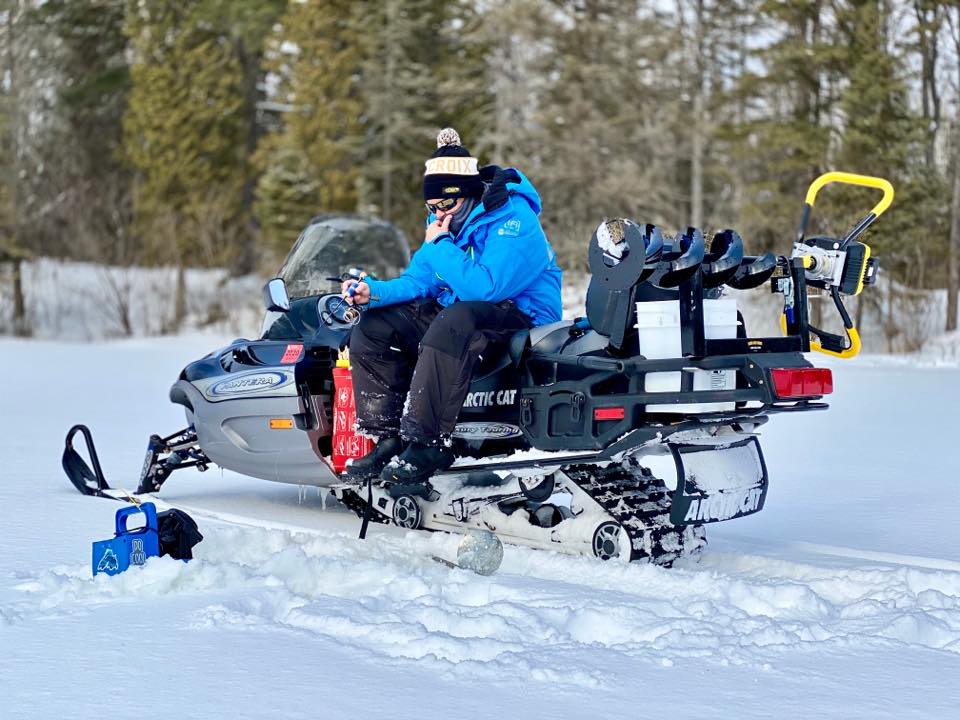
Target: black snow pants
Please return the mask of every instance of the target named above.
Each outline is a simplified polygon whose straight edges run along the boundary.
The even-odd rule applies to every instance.
[[[530,319],[511,302],[456,302],[445,308],[432,299],[423,299],[404,304],[368,310],[352,331],[349,344],[359,431],[374,436],[397,436],[428,445],[437,445],[452,434],[479,357],[491,343],[503,346],[516,331],[531,327]]]

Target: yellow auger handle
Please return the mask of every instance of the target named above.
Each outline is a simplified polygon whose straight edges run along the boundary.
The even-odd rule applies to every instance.
[[[847,348],[840,350],[825,349],[820,341],[811,340],[810,345],[810,350],[835,357],[844,359],[848,359],[856,356],[862,350],[862,344],[859,333],[856,327],[844,328],[849,344]],[[785,314],[781,314],[780,319],[781,332],[785,337],[787,334],[787,320]]]
[[[846,334],[850,342],[850,346],[844,350],[838,351],[823,348],[820,342],[815,341],[811,341],[811,350],[836,357],[846,359],[854,357],[860,352],[862,345],[859,333],[855,326],[848,329],[845,328]]]
[[[859,235],[890,207],[893,201],[895,192],[891,183],[884,178],[837,171],[833,171],[821,175],[812,182],[808,189],[797,238],[797,242],[803,241],[811,212],[817,195],[822,188],[831,183],[838,183],[878,189],[883,192],[883,197],[862,220],[857,223],[847,236],[846,240],[850,241]]]
[[[827,185],[833,183],[839,183],[879,189],[883,191],[883,198],[871,209],[871,214],[878,217],[889,208],[893,201],[895,192],[893,186],[888,180],[879,177],[836,171],[823,174],[814,180],[809,187],[805,199],[805,203],[813,207],[817,193]]]

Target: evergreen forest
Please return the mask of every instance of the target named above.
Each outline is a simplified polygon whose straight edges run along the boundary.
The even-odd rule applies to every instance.
[[[18,284],[18,265],[38,256],[126,266],[227,267],[235,274],[273,271],[309,218],[324,211],[379,215],[401,227],[415,247],[423,236],[422,172],[439,128],[454,126],[480,163],[516,166],[532,179],[544,200],[543,223],[565,269],[583,270],[590,233],[604,217],[626,216],[673,231],[693,225],[710,232],[731,226],[743,236],[750,252],[788,252],[809,181],[829,169],[884,176],[898,189],[894,207],[868,238],[889,277],[907,289],[949,291],[945,330],[956,329],[960,248],[960,7],[951,0],[155,0],[1,0],[0,19],[0,281]],[[835,188],[818,198],[815,231],[840,234],[877,201],[870,190]]]

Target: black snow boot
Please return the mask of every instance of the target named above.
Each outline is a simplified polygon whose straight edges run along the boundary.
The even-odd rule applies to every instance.
[[[377,477],[393,458],[402,454],[407,444],[398,436],[388,436],[378,441],[371,452],[364,456],[351,461],[341,474],[344,479],[358,482]]]
[[[392,461],[382,470],[381,479],[390,483],[389,494],[395,498],[405,495],[413,495],[427,500],[432,489],[429,480],[436,473],[446,469],[455,461],[455,455],[451,449],[442,445],[430,446],[412,442],[396,461]]]

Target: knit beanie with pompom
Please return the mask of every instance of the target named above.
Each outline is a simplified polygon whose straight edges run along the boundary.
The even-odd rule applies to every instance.
[[[437,149],[425,163],[426,167],[423,184],[423,196],[425,200],[447,198],[472,197],[478,198],[483,194],[484,187],[479,174],[477,158],[472,157],[469,151],[462,146],[458,133],[452,128],[445,128],[437,135]]]

